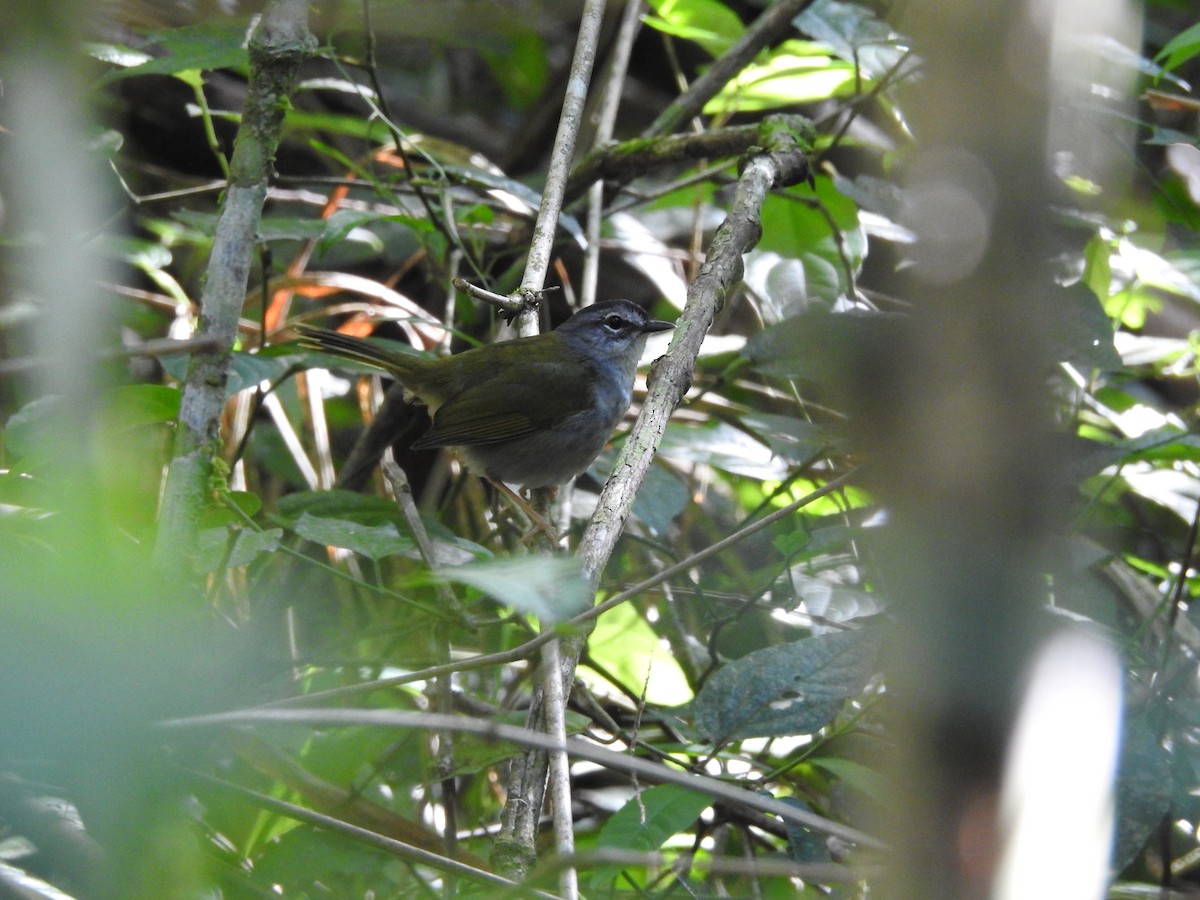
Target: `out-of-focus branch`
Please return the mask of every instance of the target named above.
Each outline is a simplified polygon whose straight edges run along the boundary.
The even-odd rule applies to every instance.
[[[217,342],[214,350],[193,357],[183,391],[178,429],[161,510],[155,557],[160,568],[174,571],[191,545],[220,440],[219,431],[232,350],[250,271],[258,230],[284,114],[300,63],[311,54],[316,44],[308,29],[308,4],[303,0],[272,0],[250,40],[251,73],[246,105],[231,161],[230,181],[218,218],[201,301],[199,334]]]

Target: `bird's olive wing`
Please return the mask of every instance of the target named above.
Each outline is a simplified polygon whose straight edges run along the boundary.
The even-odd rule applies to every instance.
[[[418,448],[494,443],[518,439],[552,427],[564,418],[579,412],[590,404],[593,391],[585,376],[560,363],[543,363],[523,359],[516,365],[483,381],[467,386],[443,403],[434,415],[432,428],[413,445]]]

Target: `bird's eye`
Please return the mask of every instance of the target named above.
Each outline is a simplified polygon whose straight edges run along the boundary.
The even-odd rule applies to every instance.
[[[614,314],[610,314],[604,318],[603,323],[606,329],[615,333],[621,331],[625,323],[621,316]]]

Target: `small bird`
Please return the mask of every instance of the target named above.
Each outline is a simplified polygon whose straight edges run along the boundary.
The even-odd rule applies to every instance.
[[[470,470],[493,481],[535,488],[561,483],[585,471],[595,459],[630,406],[635,373],[649,334],[673,329],[674,323],[652,319],[640,306],[628,300],[612,300],[585,307],[551,332],[475,348],[452,356],[430,359],[329,330],[297,325],[301,345],[382,368],[427,406],[433,426],[413,444],[413,449],[455,447]]]

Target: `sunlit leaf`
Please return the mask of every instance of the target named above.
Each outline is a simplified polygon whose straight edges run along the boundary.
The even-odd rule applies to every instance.
[[[1196,23],[1177,34],[1167,42],[1155,57],[1155,62],[1159,63],[1167,70],[1174,70],[1200,53],[1200,23]]]
[[[851,94],[869,83],[859,80],[853,65],[832,57],[821,45],[802,41],[787,41],[762,62],[747,67],[703,107],[707,114],[762,111]]]
[[[682,669],[663,640],[631,605],[621,605],[604,613],[597,621],[595,629],[589,641],[589,656],[626,687],[640,696],[644,693],[648,702],[665,706],[679,706],[692,699],[692,693]],[[601,691],[600,679],[584,667],[580,677]]]
[[[658,15],[645,17],[645,22],[660,31],[682,39],[696,42],[714,57],[718,57],[728,50],[745,29],[742,21],[729,7],[717,0],[650,0],[650,5]]]

